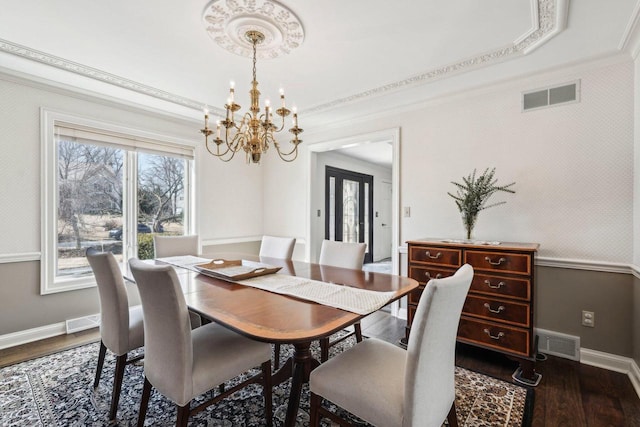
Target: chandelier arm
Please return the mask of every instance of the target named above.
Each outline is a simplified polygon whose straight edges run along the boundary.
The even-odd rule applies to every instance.
[[[223,161],[227,162],[231,160],[234,156],[235,155],[235,151],[229,149],[228,147],[223,153],[219,153],[219,145],[217,145],[217,153],[215,153],[210,149],[209,144],[210,144],[207,140],[205,146],[209,153]],[[230,152],[231,150],[231,156],[227,159],[224,158],[225,155]]]
[[[297,144],[291,152],[287,153],[282,153],[278,145],[274,145],[276,149],[276,151],[281,159],[286,162],[292,162],[297,158],[298,154],[298,149]],[[284,157],[286,157],[292,155],[293,153],[293,158],[288,159]]]

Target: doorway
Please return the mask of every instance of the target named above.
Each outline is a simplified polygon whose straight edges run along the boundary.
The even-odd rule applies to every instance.
[[[325,239],[330,240],[366,244],[364,263],[373,262],[373,176],[337,168],[330,166],[325,167]]]

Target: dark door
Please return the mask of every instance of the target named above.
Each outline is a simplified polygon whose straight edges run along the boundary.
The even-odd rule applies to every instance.
[[[326,217],[325,222],[325,238],[329,240],[366,243],[365,263],[372,262],[373,252],[373,176],[336,168],[326,165],[325,204]]]

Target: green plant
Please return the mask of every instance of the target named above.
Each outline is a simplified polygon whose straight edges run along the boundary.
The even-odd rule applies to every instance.
[[[138,245],[138,258],[142,260],[149,259],[154,259],[154,250],[153,235],[149,233],[140,233],[137,235]]]
[[[476,177],[476,169],[469,176],[461,178],[464,183],[452,182],[457,188],[457,192],[455,195],[449,192],[447,194],[453,198],[458,208],[462,215],[462,219],[467,232],[467,239],[471,239],[471,233],[475,225],[478,214],[481,210],[507,203],[505,201],[497,202],[487,206],[488,199],[495,193],[500,191],[510,193],[516,193],[510,187],[516,184],[515,182],[505,185],[497,185],[497,180],[495,177],[495,168],[489,169],[488,167],[480,176]]]

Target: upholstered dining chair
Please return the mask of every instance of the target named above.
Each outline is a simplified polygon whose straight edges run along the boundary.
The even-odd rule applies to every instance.
[[[129,307],[128,297],[123,278],[119,265],[112,253],[108,252],[102,252],[90,247],[86,252],[86,256],[95,276],[99,293],[101,317],[100,330],[101,340],[98,361],[94,383],[94,388],[98,387],[102,371],[107,348],[116,355],[116,363],[109,414],[109,420],[114,420],[116,417],[121,388],[126,365],[141,359],[142,355],[128,359],[128,353],[144,345],[143,313],[140,305]]]
[[[145,359],[144,370],[145,378],[137,426],[143,426],[152,387],[177,405],[177,426],[187,426],[189,416],[198,412],[252,383],[261,382],[265,401],[265,414],[267,426],[272,426],[272,403],[271,348],[269,344],[252,340],[215,323],[211,323],[191,330],[186,302],[175,270],[169,265],[151,265],[137,259],[130,259],[129,264],[140,293],[145,321]],[[260,373],[192,408],[190,403],[194,398],[257,366],[261,366]]]
[[[473,277],[473,268],[466,263],[453,276],[428,282],[416,310],[407,350],[374,338],[362,342],[334,357],[311,372],[310,379],[311,403],[311,426],[318,426],[322,415],[344,425],[349,425],[322,406],[322,397],[373,425],[389,427],[440,427],[446,417],[451,427],[457,427],[457,418],[455,408],[455,348],[457,329],[463,305]]]
[[[186,255],[198,256],[198,235],[172,236],[165,236],[153,235],[154,247],[154,258],[159,258]],[[201,326],[203,322],[201,316],[197,313],[190,311],[189,312],[192,329]]]
[[[262,238],[259,256],[264,257],[278,258],[280,259],[291,260],[296,242],[296,238],[280,237],[264,235]]]
[[[277,259],[291,260],[296,242],[296,238],[280,237],[265,235],[262,238],[259,256],[262,257],[279,258]],[[280,343],[274,343],[274,367],[277,369],[280,363]]]
[[[153,235],[154,245],[154,250],[155,258],[178,256],[183,255],[191,255],[195,256],[198,255],[198,235],[172,236],[167,236]]]
[[[327,240],[323,240],[318,263],[321,265],[330,266],[353,269],[362,269],[366,247],[366,243],[353,243]],[[354,331],[331,342],[330,337],[320,339],[321,355],[321,362],[328,360],[329,348],[335,345],[349,337],[355,334],[357,343],[363,341],[360,321],[354,324]]]

